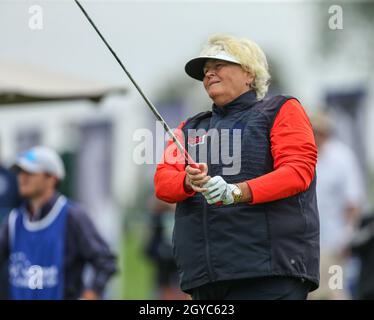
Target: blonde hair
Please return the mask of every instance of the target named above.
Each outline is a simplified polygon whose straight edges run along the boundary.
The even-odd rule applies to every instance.
[[[224,51],[237,59],[244,70],[250,73],[254,76],[254,80],[251,86],[256,92],[257,101],[263,99],[268,90],[270,77],[267,60],[265,55],[261,48],[254,42],[248,39],[243,38],[241,39],[228,35],[218,34],[209,38],[207,46],[202,50],[201,55],[212,54],[218,53]]]

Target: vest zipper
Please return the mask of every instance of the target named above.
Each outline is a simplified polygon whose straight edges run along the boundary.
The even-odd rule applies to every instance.
[[[208,273],[208,277],[211,282],[213,279],[213,273],[210,258],[210,248],[208,238],[208,234],[207,215],[207,203],[208,202],[204,201],[203,220],[204,235],[205,243],[205,250],[206,258]]]
[[[206,200],[204,198],[203,215],[203,228],[204,230],[205,248],[206,261],[207,265],[208,277],[210,281],[213,281],[214,277],[213,270],[211,265],[210,254],[210,248],[208,236],[208,204]],[[207,136],[207,160],[208,168],[211,161],[211,138]],[[213,121],[214,115],[212,115],[209,125],[208,130],[213,127],[216,128],[218,123],[223,119],[217,119],[219,120],[214,123]]]

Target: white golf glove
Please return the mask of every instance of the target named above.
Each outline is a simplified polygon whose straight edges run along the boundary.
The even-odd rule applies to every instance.
[[[209,204],[213,204],[218,202],[222,202],[225,206],[226,205],[234,203],[234,198],[232,192],[239,187],[233,184],[229,184],[220,176],[215,176],[210,179],[203,187],[209,189],[205,192],[203,194]]]

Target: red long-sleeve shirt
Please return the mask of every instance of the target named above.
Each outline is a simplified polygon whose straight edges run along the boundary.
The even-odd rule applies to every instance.
[[[267,202],[276,200],[294,195],[307,189],[314,177],[317,158],[317,149],[314,138],[312,127],[308,118],[303,108],[297,100],[291,99],[286,102],[281,108],[276,117],[270,133],[271,151],[274,162],[274,170],[268,174],[246,181],[252,193],[252,199],[251,204]],[[184,181],[186,173],[183,159],[173,143],[170,140],[163,156],[163,161],[157,167],[154,179],[156,196],[160,199],[172,203],[182,201],[195,194],[193,192],[187,193],[184,187]],[[182,122],[179,126],[175,133],[178,139],[182,142],[181,130],[186,122]],[[170,153],[178,158],[178,156],[180,161],[168,161]]]

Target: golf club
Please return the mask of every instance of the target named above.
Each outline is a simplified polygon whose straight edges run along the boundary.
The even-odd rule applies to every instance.
[[[106,46],[112,54],[121,67],[140,94],[143,98],[148,106],[155,116],[162,124],[165,130],[176,145],[177,147],[183,155],[188,164],[195,168],[199,168],[195,162],[192,158],[187,151],[176,137],[166,122],[153,104],[147,97],[141,89],[128,71],[123,64],[114,51],[103,36],[94,23],[83,7],[78,0],[74,0],[87,19],[95,30]]]

